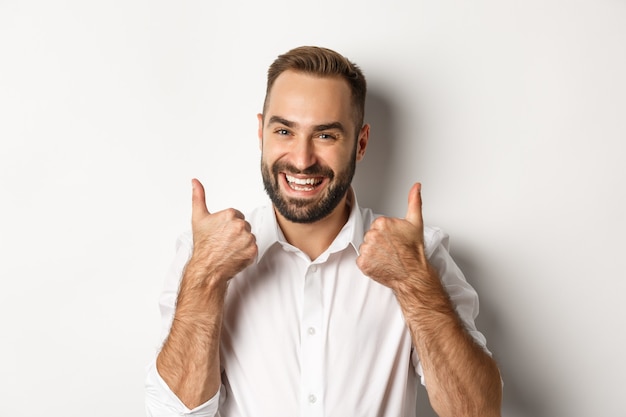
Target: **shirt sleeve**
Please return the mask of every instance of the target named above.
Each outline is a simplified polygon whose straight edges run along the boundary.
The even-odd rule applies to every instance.
[[[432,227],[425,227],[425,246],[428,259],[431,264],[438,272],[441,280],[456,310],[466,329],[476,342],[480,346],[491,356],[491,352],[486,348],[486,337],[476,328],[475,320],[479,312],[479,305],[478,294],[466,280],[462,272],[452,258],[449,252],[449,236],[440,229]],[[415,368],[420,376],[422,385],[425,385],[423,369],[415,348],[412,359]]]
[[[149,365],[146,379],[145,388],[145,404],[147,417],[169,417],[182,416],[205,417],[213,417],[217,415],[219,405],[221,389],[208,401],[193,409],[186,407],[174,393],[170,389],[165,382],[160,376],[156,368],[156,359]]]
[[[146,416],[152,417],[188,416],[201,417],[213,417],[217,415],[221,393],[221,388],[213,397],[203,404],[193,409],[187,408],[173,392],[159,374],[156,365],[156,355],[147,368],[145,384],[145,398]],[[187,232],[179,237],[176,247],[176,254],[166,276],[164,287],[160,297],[159,303],[161,315],[161,334],[158,352],[169,333],[173,319],[178,291],[184,269],[191,255],[192,247],[192,240],[191,233]]]

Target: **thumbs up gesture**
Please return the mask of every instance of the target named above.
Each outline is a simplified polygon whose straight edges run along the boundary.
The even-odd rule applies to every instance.
[[[204,187],[197,179],[192,179],[192,227],[194,247],[192,255],[188,265],[188,269],[193,268],[198,285],[208,284],[207,280],[216,280],[224,283],[253,262],[258,252],[255,237],[251,232],[251,228],[241,212],[231,208],[212,214],[207,208]]]
[[[378,282],[394,290],[409,277],[425,278],[430,275],[430,267],[426,258],[424,247],[421,190],[421,183],[415,183],[409,192],[407,213],[404,219],[380,217],[373,222],[369,231],[365,234],[363,243],[360,248],[360,254],[357,260],[357,265],[363,273]]]

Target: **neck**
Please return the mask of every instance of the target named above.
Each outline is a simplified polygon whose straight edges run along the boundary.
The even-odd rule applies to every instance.
[[[295,223],[288,220],[275,210],[278,223],[288,243],[296,247],[308,255],[311,260],[314,260],[326,250],[334,240],[348,220],[351,206],[349,197],[353,191],[350,190],[333,211],[329,215],[322,219],[313,223]]]

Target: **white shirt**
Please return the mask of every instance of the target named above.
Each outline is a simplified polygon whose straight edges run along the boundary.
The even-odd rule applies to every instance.
[[[384,417],[415,416],[418,374],[425,385],[421,367],[399,305],[391,290],[362,274],[355,262],[365,233],[376,216],[370,209],[359,208],[355,197],[349,220],[326,251],[313,261],[304,253],[287,243],[278,225],[271,205],[257,209],[247,217],[257,241],[258,253],[256,262],[234,277],[229,283],[226,297],[221,346],[222,385],[218,393],[203,405],[190,410],[176,397],[157,372],[154,360],[149,367],[146,383],[146,407],[148,417],[195,416],[250,417],[379,416]],[[438,228],[425,227],[425,247],[429,262],[438,270],[440,277],[469,333],[486,350],[484,336],[475,329],[474,320],[478,312],[478,297],[448,253],[448,237]],[[163,326],[163,341],[169,332],[174,313],[178,288],[184,267],[192,253],[192,235],[188,232],[178,239],[176,258],[168,275],[160,303]]]

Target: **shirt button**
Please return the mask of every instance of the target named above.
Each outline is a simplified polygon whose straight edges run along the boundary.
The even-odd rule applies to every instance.
[[[312,265],[310,269],[313,272],[317,272],[318,269],[317,265]]]
[[[308,334],[310,335],[314,335],[316,332],[314,327],[309,327],[308,330]]]
[[[312,395],[309,395],[308,399],[311,404],[315,403],[317,399],[315,395],[311,394]]]

